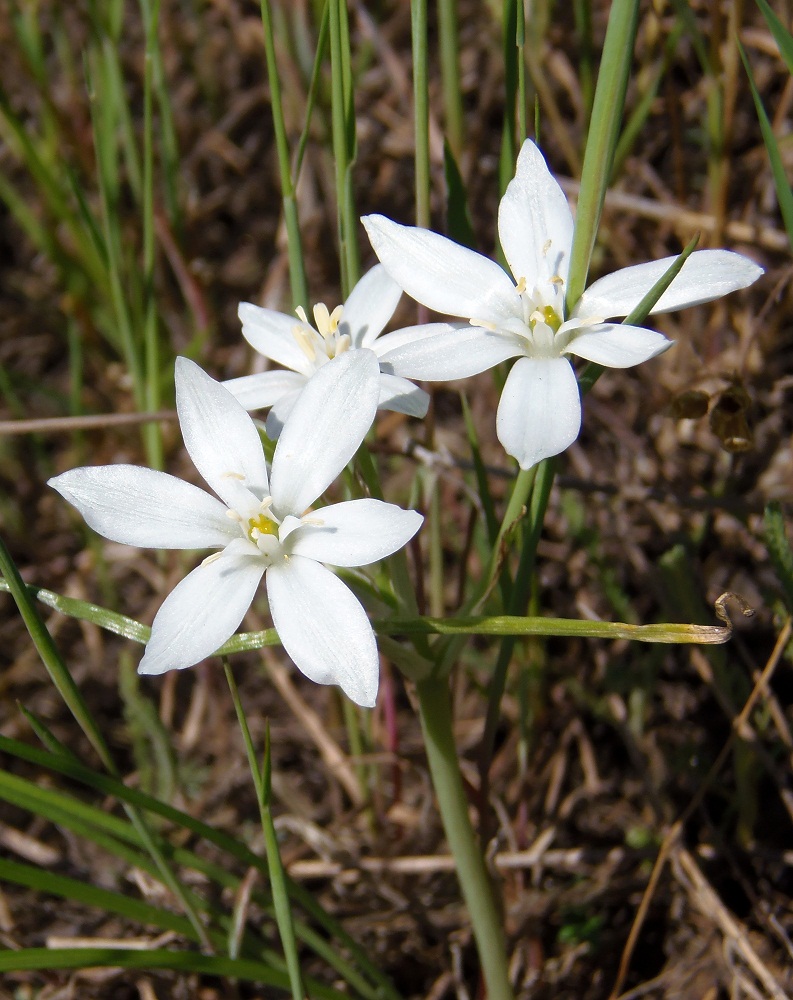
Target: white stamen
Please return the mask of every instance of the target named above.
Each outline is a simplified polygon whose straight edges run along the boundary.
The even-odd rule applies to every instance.
[[[474,327],[480,327],[495,332],[498,328],[496,324],[490,321],[473,318],[469,320],[470,325]]]
[[[302,306],[298,306],[295,311],[300,320],[305,324],[309,325],[307,316],[305,310]]]
[[[309,361],[314,361],[316,357],[316,352],[314,344],[312,342],[311,335],[308,330],[301,326],[296,326],[292,329],[293,336],[299,346]]]

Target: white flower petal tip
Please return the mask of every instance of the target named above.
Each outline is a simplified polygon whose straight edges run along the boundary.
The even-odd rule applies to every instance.
[[[622,324],[604,324],[592,327],[575,338],[569,346],[568,353],[607,367],[620,369],[632,367],[654,358],[667,351],[675,343],[658,332],[639,327]]]
[[[497,412],[497,434],[506,451],[516,459],[523,470],[528,469],[545,459],[561,453],[576,439],[580,431],[581,415],[580,396],[575,374],[569,361],[564,358],[539,359],[521,358],[514,365],[507,378]]]
[[[206,482],[229,507],[237,507],[244,502],[244,496],[256,495],[263,496],[268,494],[268,476],[259,434],[249,415],[228,389],[205,373],[199,366],[185,358],[179,357],[176,362],[176,405],[185,446],[195,466]]]
[[[520,316],[520,299],[510,278],[500,266],[491,260],[440,235],[424,229],[400,225],[380,215],[363,217],[362,222],[375,252],[392,277],[408,295],[439,313],[467,318],[474,316],[492,323],[502,323]]]
[[[705,303],[750,286],[764,273],[764,269],[745,256],[726,249],[695,251],[684,263],[680,271],[652,309],[651,314],[669,312],[690,306]],[[582,318],[594,316],[604,319],[626,316],[635,308],[675,261],[674,256],[621,269],[595,281],[583,294],[573,312],[574,316]]]
[[[541,152],[531,140],[525,140],[519,154],[514,178],[509,182],[499,207],[498,223],[500,240],[511,270],[516,279],[524,279],[528,288],[539,287],[555,279],[565,283],[568,275],[573,235],[573,218],[566,196],[551,173]]]
[[[317,684],[337,684],[358,706],[372,707],[376,701],[379,677],[379,659],[373,630],[364,610],[355,596],[330,570],[313,560],[293,555],[289,561],[272,566],[267,575],[267,589],[273,621],[285,650],[302,673]]]
[[[205,561],[183,579],[166,599],[155,616],[150,639],[138,668],[140,674],[156,675],[194,665],[212,654],[235,632],[251,603],[265,569],[264,563],[255,557],[255,547],[248,545],[236,545],[233,541],[225,552]]]

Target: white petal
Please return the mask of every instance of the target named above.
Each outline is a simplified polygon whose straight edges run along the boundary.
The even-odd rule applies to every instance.
[[[745,256],[727,250],[706,250],[693,253],[686,261],[678,274],[653,308],[650,314],[671,311],[709,301],[750,285],[763,273],[763,269]],[[657,261],[640,264],[619,270],[596,281],[585,291],[573,312],[574,317],[596,316],[602,319],[627,316],[676,260],[671,256]]]
[[[291,393],[305,385],[307,380],[306,376],[292,371],[277,370],[264,372],[225,381],[221,383],[247,411],[271,406],[286,394]]]
[[[339,332],[350,335],[354,347],[369,347],[391,319],[402,294],[402,290],[382,265],[376,265],[361,278],[353,289],[344,306]]]
[[[355,454],[374,420],[379,396],[379,369],[376,356],[368,348],[346,351],[319,369],[308,382],[288,417],[279,438],[272,463],[271,490],[276,514],[280,517],[290,514],[301,515],[325,490]]]
[[[380,360],[381,370],[407,378],[431,381],[446,381],[475,375],[524,352],[526,343],[524,339],[512,334],[497,332],[473,326],[464,326],[457,329],[451,329],[435,335],[416,339],[381,355]]]
[[[289,552],[335,566],[346,567],[364,566],[385,558],[405,545],[421,526],[424,518],[418,512],[373,499],[358,499],[333,505],[311,512],[301,527],[290,536]]]
[[[497,435],[506,451],[518,460],[521,468],[528,469],[543,459],[561,453],[577,438],[580,429],[581,413],[579,390],[571,364],[564,358],[537,359],[521,357],[511,369],[502,393],[497,414]]]
[[[221,547],[240,534],[239,527],[227,517],[227,507],[214,497],[197,487],[162,472],[129,465],[119,465],[77,468],[50,479],[48,483],[81,513],[90,527],[105,537],[117,542],[143,547],[183,549]]]
[[[573,218],[566,196],[550,172],[543,156],[532,141],[526,139],[519,154],[515,176],[508,185],[499,207],[498,222],[500,240],[505,255],[516,279],[525,278],[529,292],[536,286],[543,288],[550,278],[557,276],[567,281],[573,235]]]
[[[328,569],[316,562],[299,556],[293,556],[287,561],[274,564],[267,571],[266,580],[268,596],[273,621],[285,649],[303,675],[319,684],[338,684],[354,702],[367,708],[375,704],[379,678],[379,659],[373,630],[362,606],[349,589]]]
[[[251,603],[265,567],[264,561],[256,555],[255,547],[244,539],[238,539],[214,559],[203,563],[190,573],[168,596],[155,617],[150,640],[138,669],[140,674],[157,674],[194,665],[217,650],[236,630]]]
[[[298,390],[281,396],[273,405],[266,419],[265,430],[268,438],[272,441],[277,441],[287,419],[307,382],[306,380]]]
[[[294,317],[245,302],[239,305],[238,315],[242,323],[242,333],[245,338],[257,352],[283,366],[308,376],[313,372],[313,366],[294,336],[295,328],[301,328],[311,337],[316,336],[311,327]]]
[[[400,329],[381,336],[371,345],[371,349],[379,357],[402,346],[428,337],[469,327],[470,323],[455,322],[451,323],[435,323],[418,325]]]
[[[261,498],[268,494],[268,480],[264,456],[258,432],[249,415],[229,391],[186,358],[180,357],[176,361],[176,404],[185,445],[195,466],[208,484],[231,507],[245,507],[249,501],[249,491]]]
[[[399,225],[380,215],[370,215],[362,219],[374,250],[391,275],[410,296],[439,313],[497,323],[522,315],[520,297],[507,273],[493,261],[442,236],[427,230]]]
[[[408,380],[391,374],[381,373],[379,379],[380,389],[377,408],[406,414],[413,417],[422,418],[426,415],[429,405],[430,397],[426,392]]]
[[[618,324],[606,324],[590,328],[585,332],[574,338],[568,346],[566,352],[607,367],[616,368],[627,368],[644,362],[666,351],[673,343],[660,333],[640,327]]]

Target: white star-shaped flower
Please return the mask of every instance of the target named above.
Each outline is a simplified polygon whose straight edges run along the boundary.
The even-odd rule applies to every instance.
[[[376,254],[397,283],[414,299],[439,313],[468,319],[470,326],[449,324],[449,329],[413,327],[395,348],[385,343],[379,353],[381,370],[406,378],[441,381],[470,376],[517,356],[505,384],[497,413],[497,434],[504,447],[525,469],[566,449],[579,435],[582,403],[569,354],[609,367],[627,368],[652,358],[672,346],[670,341],[658,332],[608,321],[629,314],[675,261],[673,257],[625,268],[592,283],[566,317],[565,298],[573,236],[573,217],[566,198],[536,146],[527,139],[521,150],[514,179],[509,183],[498,209],[499,239],[515,280],[494,262],[431,231],[398,225],[379,214],[362,219]],[[720,249],[694,252],[651,311],[655,314],[705,302],[751,284],[764,272],[745,256]]]
[[[225,388],[184,357],[176,360],[177,408],[185,445],[198,471],[220,499],[168,474],[127,464],[78,468],[49,480],[49,484],[78,509],[92,529],[116,542],[151,548],[218,549],[177,585],[158,611],[139,671],[149,675],[192,666],[219,648],[238,628],[264,574],[271,615],[285,650],[306,676],[321,684],[338,684],[353,701],[366,707],[375,704],[380,666],[374,633],[362,605],[342,581],[325,566],[356,567],[376,562],[401,548],[421,526],[422,515],[375,499],[358,499],[308,511],[355,454],[375,416],[379,393],[378,361],[371,351],[359,350],[340,357],[317,373],[292,409],[276,448],[269,477],[257,428],[247,413]]]
[[[302,307],[292,316],[243,302],[239,308],[243,336],[256,351],[284,368],[232,379],[223,383],[248,411],[271,407],[265,426],[269,437],[276,440],[288,415],[310,378],[330,360],[348,351],[366,348],[378,355],[395,343],[402,330],[380,339],[381,332],[392,317],[402,293],[401,289],[382,266],[377,265],[364,275],[353,289],[344,305],[329,311],[326,305],[319,303],[313,309],[314,327],[310,323]],[[378,407],[422,418],[427,412],[429,396],[407,379],[386,372],[381,372]],[[448,324],[438,324],[438,329],[448,329]]]

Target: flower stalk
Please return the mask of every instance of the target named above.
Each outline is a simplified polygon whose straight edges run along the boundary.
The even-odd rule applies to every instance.
[[[447,678],[430,678],[416,684],[421,720],[428,761],[446,836],[457,867],[457,874],[469,912],[482,967],[488,1000],[513,1000],[513,991],[509,979],[502,917],[497,906],[494,889],[470,820],[453,734],[450,688]]]

